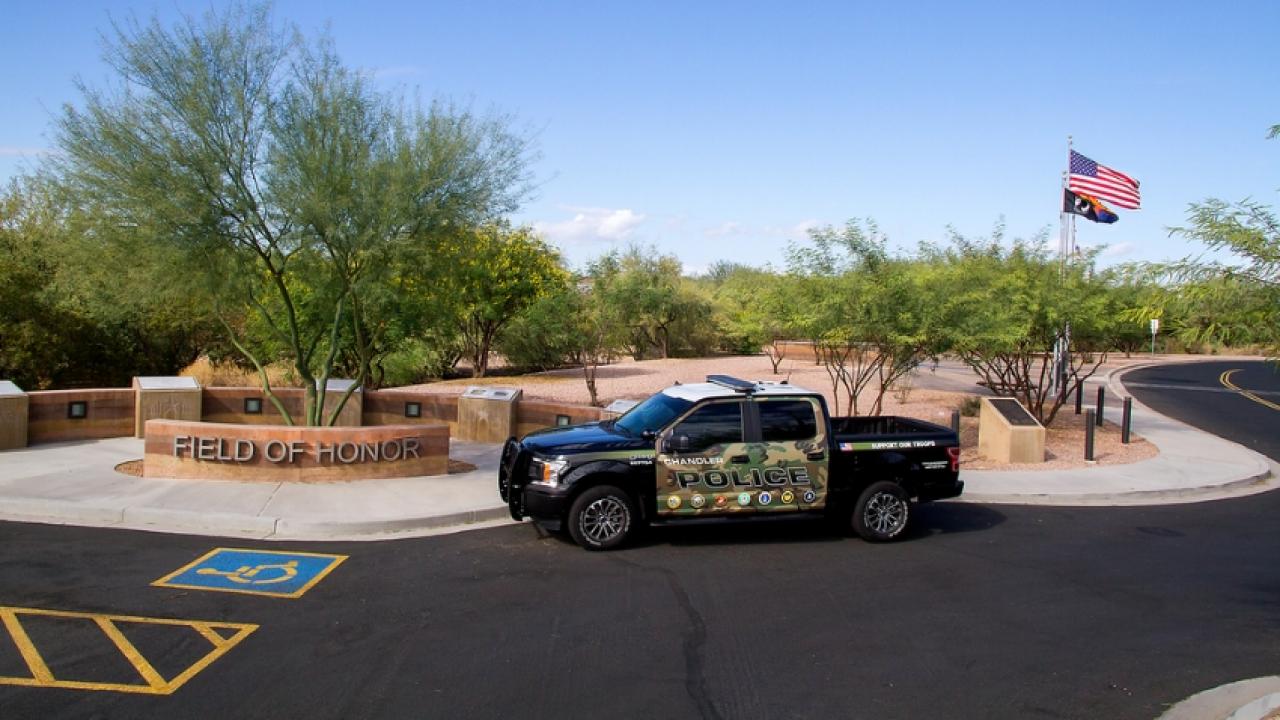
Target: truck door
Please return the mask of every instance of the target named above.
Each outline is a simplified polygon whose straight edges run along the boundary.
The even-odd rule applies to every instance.
[[[756,398],[752,404],[758,415],[761,443],[751,445],[752,475],[762,480],[769,495],[767,503],[763,492],[759,494],[757,502],[763,511],[793,511],[822,509],[826,503],[830,459],[821,406],[816,398],[766,398]]]
[[[709,401],[697,406],[660,435],[657,447],[656,475],[657,487],[657,515],[665,516],[714,515],[757,511],[757,493],[742,472],[749,460],[749,447],[744,441],[744,403],[740,398]]]

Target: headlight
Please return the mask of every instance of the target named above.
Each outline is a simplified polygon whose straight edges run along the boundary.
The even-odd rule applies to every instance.
[[[557,487],[569,464],[566,460],[536,460],[532,463],[531,472],[532,478],[530,483],[551,487]]]

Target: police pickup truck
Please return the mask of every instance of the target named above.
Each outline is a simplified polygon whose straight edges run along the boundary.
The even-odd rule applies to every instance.
[[[505,443],[498,478],[499,492],[517,521],[527,516],[552,529],[565,529],[584,549],[605,550],[623,545],[642,524],[712,517],[733,517],[822,512],[869,541],[889,541],[901,535],[909,523],[912,503],[959,496],[964,486],[958,477],[960,451],[957,434],[949,428],[903,417],[829,417],[823,395],[784,383],[752,382],[714,374],[704,383],[678,384],[661,391],[614,420],[543,430]]]

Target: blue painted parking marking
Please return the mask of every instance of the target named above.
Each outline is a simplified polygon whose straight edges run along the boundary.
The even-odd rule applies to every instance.
[[[252,594],[291,598],[300,597],[349,557],[344,555],[256,550],[231,548],[215,548],[191,563],[152,583],[153,586]]]

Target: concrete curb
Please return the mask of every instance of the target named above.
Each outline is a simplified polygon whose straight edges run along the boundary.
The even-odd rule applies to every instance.
[[[0,501],[0,521],[69,525],[262,540],[321,540],[354,541],[380,539],[386,536],[406,537],[483,524],[489,527],[501,520],[512,522],[506,505],[444,514],[378,520],[302,519],[149,507],[108,508],[74,501],[55,501],[43,499],[7,498]]]
[[[1269,468],[1251,476],[1212,486],[1166,490],[1137,491],[1122,493],[1099,493],[1072,495],[1056,494],[1014,494],[990,495],[966,493],[956,500],[970,503],[1079,507],[1116,506],[1143,506],[1173,504],[1185,504],[1240,497],[1280,489],[1280,482]]]
[[[7,521],[73,525],[86,525],[102,527],[119,525],[123,520],[123,509],[97,506],[92,504],[69,500],[53,500],[41,498],[1,498],[0,503],[0,519]]]
[[[280,540],[297,539],[301,540],[334,539],[340,532],[344,540],[378,539],[370,536],[396,535],[405,536],[451,528],[462,529],[466,526],[502,520],[511,520],[507,506],[501,506],[437,515],[385,520],[344,521],[338,520],[291,520],[287,518],[277,518],[274,533],[267,539]]]
[[[1280,676],[1270,676],[1231,683],[1198,693],[1176,704],[1158,718],[1158,720],[1262,720],[1270,711],[1280,708]]]

